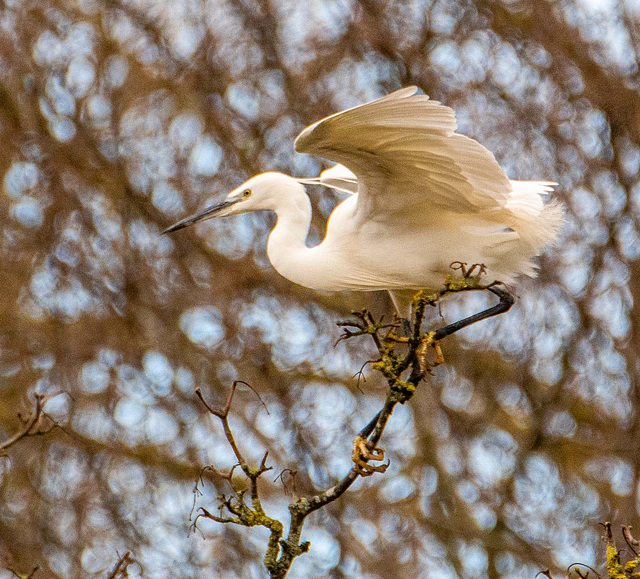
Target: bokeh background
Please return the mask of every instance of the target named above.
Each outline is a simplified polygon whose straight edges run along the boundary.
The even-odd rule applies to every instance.
[[[392,460],[388,472],[357,483],[346,496],[309,518],[302,538],[312,542],[311,552],[295,560],[290,577],[532,578],[547,567],[560,577],[571,562],[603,565],[600,520],[639,526],[640,399],[635,381],[640,369],[637,314],[640,199],[640,3],[636,0],[188,0],[5,0],[0,10],[0,440],[19,430],[18,412],[28,413],[35,393],[65,392],[46,406],[62,427],[18,442],[0,460],[0,578],[41,566],[35,577],[104,578],[124,551],[136,558],[132,577],[262,577],[266,532],[201,522],[198,532],[190,531],[194,484],[204,465],[228,468],[234,463],[219,426],[193,395],[199,385],[211,403],[222,404],[234,378],[247,381],[262,395],[270,415],[249,389],[239,389],[230,422],[246,455],[256,461],[268,448],[273,469],[262,487],[268,513],[286,519],[289,496],[329,486],[349,470],[352,438],[381,405],[385,385],[368,371],[359,386],[353,376],[373,352],[365,339],[332,346],[339,334],[334,322],[365,305],[378,314],[393,312],[385,294],[319,294],[291,284],[272,271],[264,249],[274,216],[259,213],[206,223],[167,238],[158,233],[170,223],[217,199],[255,173],[278,169],[299,176],[317,175],[323,161],[293,153],[292,140],[303,127],[325,115],[413,83],[457,111],[460,130],[490,148],[511,178],[557,180],[568,218],[558,246],[542,256],[540,277],[517,287],[518,302],[510,313],[466,330],[443,344],[447,361],[393,417],[382,442]],[[310,191],[315,209],[310,240],[317,243],[338,195],[318,188]],[[483,299],[453,296],[431,318],[436,325],[479,307]],[[209,473],[197,503],[215,511],[215,495],[228,489]]]

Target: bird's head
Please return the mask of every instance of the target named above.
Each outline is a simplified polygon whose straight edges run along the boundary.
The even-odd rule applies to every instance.
[[[294,178],[278,172],[267,172],[255,176],[250,179],[229,193],[222,202],[209,206],[198,212],[177,222],[166,229],[161,233],[170,233],[207,219],[264,210],[276,210],[281,203],[289,201],[297,194],[304,191],[302,185]]]

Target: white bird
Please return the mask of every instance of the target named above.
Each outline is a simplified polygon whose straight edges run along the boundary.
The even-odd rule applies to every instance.
[[[268,237],[267,254],[274,268],[288,280],[311,289],[333,291],[354,290],[363,291],[388,290],[400,315],[408,319],[411,300],[417,290],[441,288],[453,262],[486,265],[487,279],[511,283],[519,274],[534,276],[536,271],[532,258],[555,239],[564,219],[562,205],[556,202],[544,204],[543,199],[557,183],[545,181],[509,181],[490,151],[469,137],[456,133],[455,111],[417,92],[417,87],[407,87],[368,103],[329,116],[305,128],[294,141],[296,151],[318,155],[340,163],[314,179],[298,179],[275,171],[256,175],[228,194],[225,200],[180,221],[164,231],[171,232],[206,219],[263,210],[275,211],[278,221]],[[324,240],[313,248],[306,245],[311,217],[311,204],[303,184],[322,184],[353,194],[338,205],[329,217]]]

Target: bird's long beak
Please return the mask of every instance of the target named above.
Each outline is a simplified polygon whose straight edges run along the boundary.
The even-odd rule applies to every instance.
[[[235,200],[227,200],[221,203],[210,206],[201,211],[183,219],[172,225],[163,231],[162,234],[167,234],[192,225],[199,222],[210,218],[227,215],[224,211],[226,209],[240,201],[241,199]]]

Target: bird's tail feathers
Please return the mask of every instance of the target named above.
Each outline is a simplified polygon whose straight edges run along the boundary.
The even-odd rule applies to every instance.
[[[556,200],[543,202],[553,190],[557,183],[540,181],[511,181],[513,191],[505,206],[517,220],[514,228],[523,240],[529,243],[535,249],[536,253],[544,247],[552,243],[556,240],[564,220],[565,211],[562,203]]]

